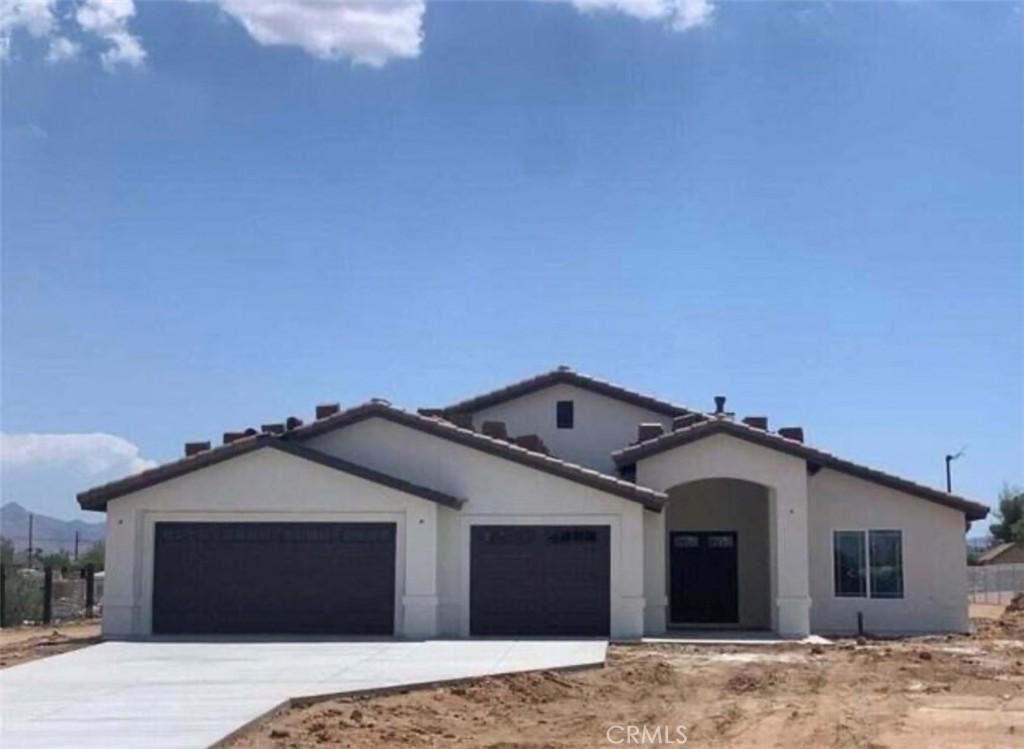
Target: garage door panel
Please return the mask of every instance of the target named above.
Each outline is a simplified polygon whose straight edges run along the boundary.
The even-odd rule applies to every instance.
[[[478,525],[471,528],[470,629],[472,634],[497,636],[534,635],[607,636],[610,622],[610,530],[608,526],[494,526]]]
[[[261,523],[158,523],[156,527],[153,615],[153,633],[236,634],[342,634],[387,635],[394,633],[396,527],[393,523]]]

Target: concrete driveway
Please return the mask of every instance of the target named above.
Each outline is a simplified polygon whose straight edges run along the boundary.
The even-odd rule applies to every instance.
[[[532,670],[589,666],[605,662],[606,641],[450,641],[406,642],[112,642],[0,670],[2,697],[0,740],[3,749],[53,749],[63,747],[115,749],[205,749],[291,698],[380,689]]]

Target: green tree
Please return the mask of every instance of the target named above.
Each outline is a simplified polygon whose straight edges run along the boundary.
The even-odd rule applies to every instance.
[[[92,545],[87,551],[80,555],[78,565],[83,568],[92,563],[95,570],[99,571],[104,569],[105,551],[105,543],[101,540]]]
[[[999,509],[994,513],[999,522],[991,524],[989,529],[993,537],[1002,542],[1019,542],[1024,543],[1024,491],[1021,487],[1004,484],[999,496]]]
[[[38,559],[42,567],[50,567],[65,573],[72,567],[72,561],[69,554],[66,550],[60,550],[58,551],[40,555]]]

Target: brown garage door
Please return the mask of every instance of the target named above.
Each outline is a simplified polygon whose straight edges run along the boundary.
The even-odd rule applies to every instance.
[[[195,523],[162,522],[155,525],[153,628],[154,634],[284,634],[389,635],[393,633],[395,597],[395,524],[385,523]]]
[[[486,526],[476,525],[471,530],[470,634],[499,636],[520,635],[608,636],[610,620],[610,534],[608,526]]]

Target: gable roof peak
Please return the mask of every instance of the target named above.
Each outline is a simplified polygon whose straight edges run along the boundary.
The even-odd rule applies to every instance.
[[[439,409],[427,409],[447,414],[475,412],[531,394],[559,384],[566,384],[667,416],[677,416],[692,413],[694,410],[666,400],[642,393],[606,380],[579,372],[567,365],[559,365],[554,369],[488,392],[468,398]]]

